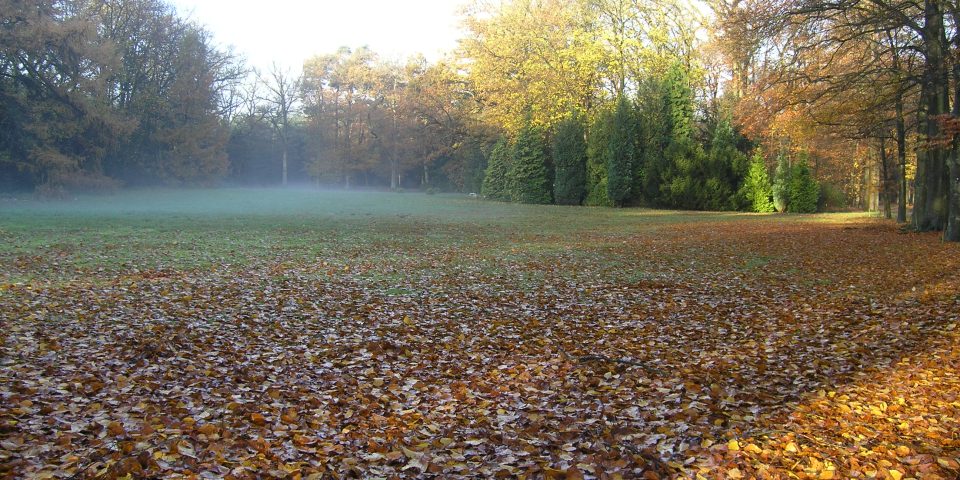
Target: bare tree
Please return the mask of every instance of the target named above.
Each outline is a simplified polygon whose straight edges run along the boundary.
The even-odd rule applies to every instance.
[[[258,81],[266,88],[266,95],[259,99],[265,103],[267,110],[267,116],[281,142],[282,156],[282,185],[286,186],[288,182],[288,153],[291,131],[290,124],[291,118],[298,101],[302,76],[293,74],[289,69],[282,69],[274,62],[266,76],[255,70]]]

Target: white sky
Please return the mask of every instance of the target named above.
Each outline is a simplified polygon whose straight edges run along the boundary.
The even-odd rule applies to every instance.
[[[274,60],[280,66],[298,71],[304,60],[315,54],[332,53],[342,45],[354,49],[365,44],[384,57],[402,59],[416,53],[422,53],[430,60],[436,60],[456,47],[456,41],[460,36],[458,9],[463,0],[321,0],[313,1],[279,0],[260,1],[244,0],[171,0],[180,14],[205,26],[221,46],[233,46],[236,53],[244,56],[250,66],[267,69]]]

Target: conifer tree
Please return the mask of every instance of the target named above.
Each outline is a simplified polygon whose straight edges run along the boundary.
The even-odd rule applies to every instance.
[[[814,180],[805,160],[801,160],[795,167],[791,178],[790,189],[789,211],[795,213],[816,213],[819,198],[820,187],[817,182]]]
[[[607,185],[608,196],[615,206],[623,206],[630,195],[633,181],[633,164],[635,160],[635,141],[633,115],[631,104],[622,96],[618,101],[612,121],[610,135],[606,151]]]
[[[785,212],[789,207],[790,196],[790,191],[792,184],[791,178],[793,171],[788,162],[787,156],[781,153],[778,157],[773,186],[772,185],[773,200],[775,208],[778,212]]]
[[[599,112],[590,129],[587,145],[587,194],[584,204],[591,206],[611,206],[612,204],[608,195],[607,184],[606,152],[611,132],[613,112],[608,108],[604,108]]]
[[[687,72],[684,66],[677,62],[670,67],[663,88],[664,101],[663,106],[668,128],[666,133],[667,143],[664,153],[665,158],[665,167],[661,173],[660,203],[669,206],[694,209],[702,206],[697,194],[704,189],[704,178],[700,178],[696,173],[703,168],[704,154],[701,147],[693,138],[693,96]]]
[[[744,207],[739,195],[739,190],[748,169],[748,162],[746,156],[736,148],[736,132],[728,119],[724,118],[717,123],[703,174],[706,179],[706,188],[701,190],[701,207],[710,210],[740,209]]]
[[[748,172],[743,185],[740,191],[742,199],[750,210],[759,213],[767,213],[776,211],[772,199],[773,193],[765,163],[762,156],[762,152],[759,149],[755,151],[750,163]]]
[[[482,182],[481,193],[486,197],[494,200],[509,201],[511,198],[511,192],[508,175],[511,169],[511,149],[505,137],[501,137],[494,146],[489,156],[487,168]]]
[[[557,204],[570,205],[579,205],[585,197],[586,187],[587,145],[584,137],[585,133],[583,125],[578,116],[571,114],[558,125],[552,144],[553,157],[556,170],[555,174],[554,195]]]
[[[509,176],[509,182],[511,186],[511,197],[514,202],[536,204],[551,204],[551,195],[544,136],[540,129],[534,126],[528,118],[524,125],[519,132],[513,150],[513,158]]]

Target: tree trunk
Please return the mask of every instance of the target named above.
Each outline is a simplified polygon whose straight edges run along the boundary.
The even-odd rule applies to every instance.
[[[282,186],[286,187],[288,183],[288,154],[287,149],[286,142],[284,142],[282,154]]]
[[[906,159],[906,133],[903,109],[904,108],[903,101],[902,92],[899,88],[895,99],[896,117],[897,150],[899,170],[899,189],[898,202],[897,223],[905,223],[907,220],[906,214],[907,196]]]
[[[886,152],[885,137],[881,136],[879,139],[879,148],[881,167],[880,171],[881,175],[880,182],[880,199],[882,203],[885,218],[892,219],[891,201],[892,191],[890,177],[890,171],[888,163],[888,158]]]
[[[944,232],[944,241],[960,242],[960,139],[955,133],[952,139],[950,152],[947,158],[948,176],[948,197],[947,220]],[[954,91],[951,121],[956,122],[960,119],[960,63],[955,62],[952,67],[954,86]],[[960,38],[956,38],[955,42],[960,43]]]
[[[925,65],[922,89],[922,105],[926,111],[922,118],[922,131],[926,136],[926,143],[923,147],[924,155],[918,155],[918,169],[916,182],[918,190],[918,198],[914,205],[915,228],[920,231],[942,230],[946,227],[948,201],[950,185],[947,169],[947,158],[951,149],[944,144],[941,120],[945,114],[949,114],[949,70],[947,65],[946,50],[947,44],[944,26],[944,16],[939,0],[925,0],[924,5],[925,23],[924,27]]]
[[[949,169],[949,176],[950,180],[949,191],[949,203],[947,223],[944,232],[944,240],[952,242],[960,242],[960,162],[957,161],[957,156],[952,154]]]

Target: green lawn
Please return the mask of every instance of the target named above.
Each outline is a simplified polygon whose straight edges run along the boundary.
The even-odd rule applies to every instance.
[[[624,267],[622,255],[608,254],[626,239],[656,236],[661,227],[692,223],[869,222],[867,214],[848,214],[805,217],[746,214],[517,205],[483,201],[465,196],[293,190],[225,189],[221,190],[148,190],[105,196],[87,196],[64,202],[46,202],[29,199],[0,200],[0,256],[7,267],[0,274],[0,281],[8,282],[68,280],[94,271],[119,272],[135,269],[241,268],[273,262],[326,262],[333,265],[400,263],[413,268],[426,268],[421,253],[447,252],[495,269],[504,259],[586,257],[589,269]],[[56,269],[56,275],[48,275],[34,268],[39,261],[47,269]]]
[[[894,478],[894,473],[949,478],[960,451],[959,378],[960,247],[941,243],[935,234],[900,234],[895,225],[865,214],[769,215],[511,205],[461,196],[300,190],[138,190],[59,202],[0,199],[0,474],[27,477],[164,476],[362,478],[422,477],[635,478],[648,474],[713,478]]]

